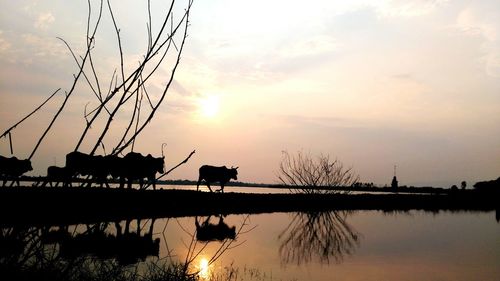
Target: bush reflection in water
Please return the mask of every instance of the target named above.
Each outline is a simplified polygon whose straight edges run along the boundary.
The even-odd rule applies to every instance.
[[[346,220],[353,212],[351,211],[329,211],[327,212],[316,212],[296,213],[289,224],[278,237],[281,242],[279,250],[281,261],[284,265],[291,263],[299,265],[303,263],[309,263],[315,259],[322,263],[329,264],[330,262],[341,263],[345,255],[349,255],[353,253],[359,245],[360,234],[348,224]]]
[[[24,227],[18,226],[1,229],[0,244],[0,271],[20,279],[34,277],[55,280],[213,280],[240,280],[245,274],[247,279],[254,280],[259,270],[241,272],[230,265],[224,268],[225,272],[212,272],[210,266],[227,251],[242,244],[244,240],[239,238],[254,228],[249,223],[249,216],[245,216],[239,225],[228,225],[224,220],[224,216],[193,217],[193,224],[188,227],[177,219],[164,219],[165,224],[162,231],[154,233],[155,219],[141,220],[129,220],[118,222],[103,222],[94,224],[32,227]],[[303,264],[316,260],[325,264],[342,262],[345,256],[353,253],[359,245],[360,234],[349,225],[346,220],[353,213],[348,211],[294,213],[289,224],[278,237],[280,242],[279,253],[282,264]],[[166,237],[167,225],[178,224],[183,233],[182,241],[186,249],[180,257],[178,250],[169,249]],[[166,249],[165,257],[160,257],[160,240],[161,236]]]

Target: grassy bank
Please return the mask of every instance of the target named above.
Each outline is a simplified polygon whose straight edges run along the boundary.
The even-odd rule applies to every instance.
[[[0,189],[0,225],[77,223],[101,221],[113,221],[128,218],[176,217],[218,214],[245,214],[283,212],[302,212],[336,210],[424,210],[428,211],[453,210],[487,211],[500,209],[499,197],[468,190],[449,194],[361,194],[351,195],[341,194],[323,195],[301,194],[254,194],[232,193],[213,193],[182,190],[152,190],[81,188],[46,188],[26,187],[4,188]]]

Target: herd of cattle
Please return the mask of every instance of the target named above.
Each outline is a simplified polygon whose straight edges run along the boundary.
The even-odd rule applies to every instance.
[[[52,183],[58,184],[61,183],[65,186],[70,186],[72,182],[79,176],[86,177],[89,183],[95,183],[109,187],[108,180],[110,178],[120,181],[120,187],[123,187],[126,180],[130,188],[133,181],[138,181],[141,187],[145,184],[144,179],[150,181],[155,189],[156,173],[164,173],[164,157],[154,157],[149,154],[146,157],[139,153],[131,152],[122,157],[115,155],[109,155],[105,156],[97,155],[91,155],[75,151],[66,155],[66,167],[49,166],[47,170],[47,175],[42,184],[44,187],[48,182],[52,187]],[[19,185],[19,177],[25,173],[32,170],[31,162],[28,160],[20,160],[15,157],[7,158],[0,155],[0,173],[4,180],[4,185],[7,180],[11,180]]]
[[[71,182],[83,179],[78,177],[84,177],[89,185],[93,183],[103,186],[109,187],[108,181],[110,178],[120,183],[122,189],[127,181],[127,187],[131,188],[133,182],[138,182],[140,188],[147,187],[150,182],[155,190],[156,188],[156,173],[164,174],[164,157],[154,157],[149,154],[145,156],[139,153],[131,152],[122,157],[115,155],[91,155],[75,151],[66,155],[66,167],[49,166],[47,170],[47,175],[41,182],[42,186],[55,183],[56,187],[60,182],[64,186],[71,186]],[[20,177],[25,173],[33,170],[30,160],[21,160],[15,157],[5,157],[0,155],[0,176],[3,180],[3,186],[10,180],[19,186]],[[205,165],[199,168],[199,177],[197,189],[202,181],[204,180],[211,192],[210,183],[219,182],[223,193],[224,186],[232,179],[237,180],[237,168],[216,167]]]

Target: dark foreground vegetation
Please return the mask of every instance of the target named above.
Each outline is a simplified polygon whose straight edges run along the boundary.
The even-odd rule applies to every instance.
[[[197,216],[216,214],[247,214],[281,212],[303,212],[337,210],[423,210],[427,211],[454,210],[488,211],[500,209],[499,193],[490,193],[473,190],[461,190],[439,194],[277,194],[219,193],[200,192],[184,190],[147,190],[75,187],[71,188],[4,187],[0,189],[0,225],[78,223],[100,221],[111,221],[126,218],[147,218]]]

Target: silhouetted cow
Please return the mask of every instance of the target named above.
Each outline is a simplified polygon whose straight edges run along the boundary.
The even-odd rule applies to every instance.
[[[226,223],[223,222],[223,217],[220,215],[218,224],[212,224],[209,222],[210,216],[200,225],[196,216],[195,220],[196,232],[196,237],[198,241],[206,242],[215,241],[222,241],[226,239],[230,239],[234,240],[236,236],[236,226],[229,227]]]
[[[157,187],[155,186],[156,180],[156,173],[164,173],[164,157],[160,157],[156,158],[149,154],[146,157],[139,153],[131,152],[122,158],[119,162],[119,167],[112,173],[120,176],[120,187],[123,187],[125,178],[126,178],[128,182],[128,186],[130,189],[133,181],[138,180],[141,187],[143,186],[145,178],[152,183],[154,189]]]
[[[55,187],[57,187],[61,181],[63,186],[63,187],[70,186],[71,186],[72,176],[73,176],[70,170],[65,167],[49,166],[47,169],[47,174],[46,179],[42,186],[43,188],[48,182],[52,188],[52,183],[55,182]]]
[[[197,185],[197,190],[199,189],[199,185],[203,179],[206,183],[210,191],[212,190],[209,183],[219,182],[221,187],[220,191],[224,192],[224,185],[232,179],[237,180],[237,176],[238,172],[237,171],[238,167],[229,169],[226,166],[218,167],[207,165],[202,165],[199,170],[199,179]]]
[[[96,155],[96,156],[75,151],[66,155],[66,168],[68,173],[73,177],[77,175],[87,176],[91,176],[94,182],[100,183],[101,187],[105,184],[109,187],[107,180],[107,178],[110,173],[110,165],[108,165],[108,158],[105,156]]]
[[[3,187],[8,180],[12,180],[11,187],[16,181],[18,186],[20,185],[19,181],[19,177],[25,173],[29,171],[33,170],[30,159],[19,160],[17,157],[12,157],[8,158],[0,155],[0,175],[3,179]]]

